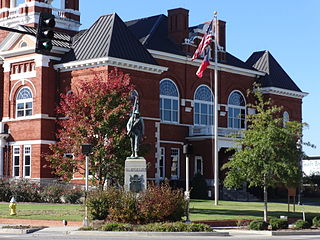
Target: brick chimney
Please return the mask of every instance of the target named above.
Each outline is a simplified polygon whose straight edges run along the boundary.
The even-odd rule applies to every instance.
[[[187,38],[189,33],[188,29],[189,25],[189,10],[182,8],[178,8],[174,9],[168,10],[168,32],[169,38],[177,44],[179,45],[183,43],[185,38]]]
[[[226,22],[221,20],[218,20],[218,33],[217,31],[218,42],[221,47],[223,47],[224,51],[226,51]]]

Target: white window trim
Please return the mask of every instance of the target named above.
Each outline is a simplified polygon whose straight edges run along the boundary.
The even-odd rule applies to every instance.
[[[177,175],[171,175],[171,178],[175,180],[181,179],[180,178],[180,148],[171,148],[170,151],[170,156],[171,164],[172,166],[172,162],[173,156],[177,156]],[[177,150],[178,155],[177,153],[177,155],[172,155],[172,150]]]
[[[159,179],[163,180],[165,177],[165,169],[166,163],[165,159],[166,161],[165,154],[165,149],[164,147],[160,147],[160,155],[159,168],[160,174]],[[160,165],[161,158],[163,158],[163,166]],[[163,177],[161,177],[161,166],[162,168],[162,173]]]
[[[23,177],[26,178],[31,178],[32,164],[32,154],[31,156],[32,152],[31,145],[25,145],[23,148]],[[25,173],[25,167],[28,166],[30,167],[30,176],[26,176]],[[26,165],[25,161],[25,157],[27,156],[30,156],[30,165]],[[27,147],[31,148],[30,149],[30,153],[26,154],[25,150],[26,150]]]
[[[173,83],[176,88],[178,96],[177,97],[165,95],[161,95],[160,93],[160,102],[164,99],[177,100],[177,121],[169,121],[161,119],[161,108],[160,111],[160,116],[161,122],[170,123],[180,123],[180,96],[179,89],[175,82],[172,80],[168,78],[165,78],[161,80],[159,85],[159,89],[160,91],[161,82],[167,80]],[[171,112],[172,114],[172,109]],[[159,107],[160,109],[160,106]]]
[[[195,156],[194,165],[194,175],[198,173],[197,170],[198,166],[197,165],[199,159],[201,162],[201,167],[200,174],[203,175],[203,160],[202,156]]]
[[[33,100],[33,96],[32,91],[29,87],[25,87],[25,86],[20,89],[19,89],[18,93],[16,97],[15,110],[16,110],[15,115],[16,113],[15,117],[16,119],[20,119],[21,117],[21,119],[29,117],[33,115],[34,105]],[[30,98],[24,99],[20,99],[18,100],[17,98],[21,90],[25,88],[27,88],[31,93],[32,97]],[[24,115],[22,116],[18,116],[18,105],[19,103],[23,103],[24,104],[24,108],[23,109]],[[31,115],[26,116],[26,104],[27,102],[31,102],[32,106],[31,111]]]
[[[13,146],[12,159],[12,164],[13,168],[12,169],[12,176],[15,178],[19,178],[20,176],[20,166],[21,168],[20,163],[20,146]],[[19,175],[17,176],[15,176],[15,168],[18,167],[19,167]],[[17,166],[15,163],[15,156],[18,156],[19,158],[19,163]],[[17,154],[15,153],[15,149],[18,149],[19,151],[19,153]]]
[[[194,125],[199,126],[214,126],[214,111],[215,113],[214,106],[214,95],[211,89],[207,85],[203,84],[202,84],[198,86],[194,93],[194,97],[193,103],[194,107],[193,117]],[[213,109],[212,110],[212,124],[206,124],[208,125],[202,124],[196,124],[195,113],[195,107],[196,103],[203,104],[211,105]],[[204,87],[208,88],[212,95],[213,99],[213,101],[211,102],[201,100],[197,100],[195,97],[196,97],[196,93],[200,87]],[[207,119],[208,121],[210,120],[208,119]]]
[[[242,93],[242,92],[238,90],[234,90],[229,94],[227,102],[228,103],[227,107],[228,111],[227,120],[227,124],[229,129],[247,129],[247,124],[246,117],[247,113],[246,104],[247,106],[246,101],[246,99]],[[245,115],[244,128],[240,128],[230,127],[229,124],[229,107],[233,108],[237,108],[240,109],[240,113],[242,108],[245,112]],[[229,104],[229,101],[232,94],[235,93],[235,92],[240,94],[243,97],[245,106],[241,106]]]

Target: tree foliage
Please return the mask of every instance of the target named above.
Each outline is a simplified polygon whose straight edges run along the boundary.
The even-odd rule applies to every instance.
[[[281,184],[291,187],[297,186],[300,181],[301,175],[300,161],[302,156],[301,146],[302,128],[303,124],[295,121],[286,122],[285,127],[283,125],[283,119],[280,117],[281,107],[272,105],[270,100],[265,101],[258,88],[254,94],[257,100],[253,106],[256,110],[256,114],[246,116],[248,125],[247,130],[245,130],[243,138],[237,141],[241,149],[231,149],[236,150],[231,160],[222,167],[228,169],[227,176],[224,183],[228,187],[238,187],[245,181],[249,182],[249,186],[263,186],[272,187]]]
[[[58,140],[57,144],[49,146],[53,153],[47,157],[55,174],[66,180],[70,180],[75,172],[83,171],[85,163],[85,157],[81,152],[81,144],[91,143],[92,147],[92,153],[90,157],[89,167],[90,171],[93,176],[93,182],[103,187],[106,179],[119,182],[123,180],[124,162],[126,158],[130,153],[130,147],[125,128],[131,104],[129,97],[130,93],[133,88],[129,76],[115,69],[108,74],[108,76],[96,75],[93,79],[80,82],[77,91],[67,94],[61,94],[61,100],[57,110],[58,114],[62,117],[58,121],[59,129],[57,135]],[[72,153],[73,157],[64,155],[67,153]]]
[[[300,161],[302,157],[301,142],[303,124],[295,121],[286,122],[284,127],[283,119],[280,117],[282,108],[271,104],[271,100],[265,100],[258,86],[253,92],[256,99],[255,104],[250,106],[256,110],[256,114],[247,116],[248,127],[244,132],[244,137],[238,140],[239,149],[231,149],[236,150],[231,160],[224,165],[222,169],[228,169],[227,175],[224,182],[225,187],[239,187],[245,182],[249,182],[249,187],[263,187],[265,195],[265,220],[267,209],[266,205],[267,199],[267,195],[266,191],[267,187],[273,187],[282,184],[289,187],[294,187],[298,185],[301,179],[302,174],[300,165]]]

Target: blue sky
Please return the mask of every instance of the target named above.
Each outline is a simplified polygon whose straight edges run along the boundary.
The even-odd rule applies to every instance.
[[[318,148],[305,147],[304,151],[309,155],[320,155],[320,80],[318,71],[320,67],[320,0],[312,0],[299,1],[295,0],[270,0],[266,1],[248,0],[226,0],[222,1],[204,0],[200,1],[190,0],[163,0],[159,1],[133,0],[80,0],[80,5],[82,28],[87,28],[101,15],[115,12],[125,21],[160,14],[167,14],[168,9],[182,7],[190,10],[189,15],[189,25],[196,25],[212,19],[214,10],[219,12],[219,18],[227,22],[227,50],[242,60],[246,60],[254,51],[269,50],[276,59],[303,92],[309,92],[308,96],[303,99],[303,121],[309,124],[308,128],[304,130],[304,141],[314,143]]]

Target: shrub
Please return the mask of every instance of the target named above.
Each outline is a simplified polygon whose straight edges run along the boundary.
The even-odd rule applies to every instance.
[[[320,227],[320,217],[315,217],[312,219],[312,223],[314,227]]]
[[[118,191],[118,195],[116,201],[110,202],[109,205],[109,215],[107,218],[108,220],[117,222],[128,223],[140,223],[141,219],[139,212],[138,214],[137,203],[138,199],[137,199],[135,194],[129,191],[126,191],[122,189]]]
[[[87,205],[90,216],[93,220],[102,220],[106,219],[109,213],[108,194],[106,191],[92,191],[91,193],[90,191],[87,197]]]
[[[111,223],[107,223],[103,225],[99,228],[99,230],[104,231],[133,231],[133,225],[129,224],[119,223],[113,222],[109,222]]]
[[[197,173],[193,178],[191,182],[191,190],[190,195],[192,199],[207,199],[208,197],[208,187],[205,179],[204,176],[199,173]]]
[[[307,221],[301,220],[297,220],[294,224],[295,228],[298,229],[307,229],[311,227],[311,224]]]
[[[65,189],[64,194],[63,192],[63,196],[64,198],[66,203],[70,203],[74,204],[77,203],[81,203],[80,199],[83,195],[83,191],[79,189]]]
[[[271,225],[271,229],[274,230],[283,229],[287,229],[288,227],[288,221],[285,219],[276,218],[272,218],[271,220],[270,218],[269,224]]]
[[[8,180],[0,179],[0,201],[2,201],[9,202],[12,196],[12,193],[10,188],[10,184]]]
[[[53,185],[48,185],[44,187],[42,192],[41,195],[42,199],[44,202],[55,203],[61,203],[61,198],[64,192],[64,188],[62,185],[58,184],[51,184]]]
[[[261,220],[254,220],[256,221],[252,221],[249,225],[249,229],[252,230],[267,230],[268,228],[268,223]]]
[[[212,231],[209,225],[198,223],[194,223],[186,224],[182,222],[174,222],[168,223],[170,222],[166,222],[164,223],[151,223],[146,225],[142,225],[137,228],[136,230],[140,231],[157,232],[207,232]]]
[[[41,199],[40,191],[41,191],[40,185],[37,183],[35,183],[25,179],[20,179],[22,180],[18,180],[10,182],[10,189],[12,196],[16,196],[15,197],[18,202],[39,202]]]
[[[148,222],[173,221],[177,221],[181,220],[183,216],[185,216],[186,201],[185,200],[182,191],[178,190],[172,190],[170,186],[166,184],[164,184],[159,187],[150,185],[147,190],[140,195],[138,203],[138,210],[143,218],[144,222]]]

